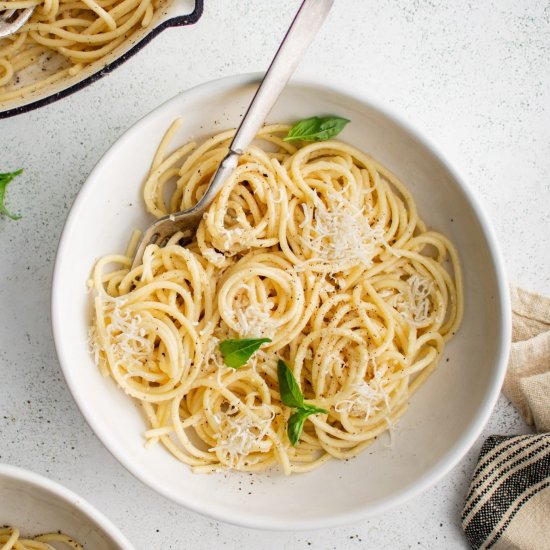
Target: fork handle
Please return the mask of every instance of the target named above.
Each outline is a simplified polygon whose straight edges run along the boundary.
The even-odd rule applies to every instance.
[[[304,0],[295,17],[269,67],[237,131],[230,146],[231,151],[241,155],[252,141],[265,121],[268,115],[325,19],[329,12],[334,0]]]
[[[304,0],[299,9],[246,112],[230,145],[229,152],[218,167],[206,191],[196,205],[190,209],[161,218],[148,228],[144,234],[134,256],[132,269],[141,263],[145,247],[153,242],[161,243],[178,231],[187,231],[192,227],[196,228],[200,222],[204,212],[221,189],[228,177],[236,167],[240,156],[248,147],[258,132],[312,40],[328,14],[334,0]]]
[[[249,106],[242,120],[230,145],[230,151],[221,163],[204,195],[192,210],[197,211],[207,207],[218,193],[227,178],[236,166],[240,155],[246,150],[264,123],[269,113],[325,19],[329,12],[334,0],[304,0],[299,9]]]

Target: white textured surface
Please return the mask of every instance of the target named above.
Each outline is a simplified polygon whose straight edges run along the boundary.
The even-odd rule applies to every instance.
[[[137,119],[182,89],[216,77],[265,69],[298,3],[294,0],[208,0],[204,16],[195,27],[167,30],[143,51],[107,77],[75,95],[33,113],[0,122],[0,172],[25,167],[25,174],[10,186],[7,205],[24,216],[18,223],[0,218],[0,460],[45,474],[81,494],[113,520],[140,550],[201,548],[466,548],[460,529],[460,509],[483,437],[460,464],[436,486],[392,512],[349,527],[297,534],[251,531],[210,521],[166,501],[134,479],[109,455],[84,422],[62,379],[52,342],[49,320],[51,272],[57,241],[69,207],[93,165],[114,140]],[[494,222],[512,281],[529,288],[550,294],[550,253],[547,242],[550,229],[550,8],[545,0],[446,3],[442,0],[389,2],[338,0],[329,20],[298,70],[299,75],[325,75],[328,81],[350,83],[382,98],[428,134],[450,158],[478,194]],[[526,431],[526,427],[502,397],[484,433],[514,434]]]

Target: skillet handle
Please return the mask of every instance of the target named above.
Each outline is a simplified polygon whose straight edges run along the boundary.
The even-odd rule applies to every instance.
[[[189,25],[196,23],[201,17],[203,13],[204,5],[204,0],[194,0],[194,8],[192,12],[188,14],[182,15],[178,15],[170,18],[162,22],[155,30],[158,32],[167,28],[172,27],[177,27]],[[176,2],[179,0],[173,0]]]

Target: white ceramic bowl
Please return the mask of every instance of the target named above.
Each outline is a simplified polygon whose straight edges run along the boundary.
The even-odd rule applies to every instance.
[[[168,101],[127,131],[97,164],[74,204],[61,237],[55,268],[52,303],[52,319],[57,350],[66,380],[83,414],[106,446],[134,475],[165,496],[193,510],[221,520],[252,527],[274,529],[299,529],[325,527],[357,520],[396,505],[434,483],[457,463],[480,433],[496,401],[504,375],[510,331],[509,304],[503,269],[492,231],[473,194],[432,145],[402,121],[371,100],[322,85],[295,82],[287,86],[268,120],[289,122],[317,114],[337,114],[353,120],[339,137],[367,151],[397,174],[409,186],[428,225],[447,234],[457,246],[465,269],[465,316],[461,330],[447,348],[441,366],[414,397],[409,410],[400,422],[394,446],[390,448],[383,437],[358,458],[347,462],[332,461],[308,475],[195,475],[160,447],[145,450],[142,435],[146,425],[137,407],[110,379],[101,377],[88,352],[86,344],[91,302],[85,284],[95,260],[106,253],[124,251],[133,228],[145,228],[152,220],[145,212],[139,192],[156,147],[169,124],[180,115],[186,121],[176,138],[179,143],[237,125],[255,90],[258,75],[245,75],[214,81],[192,89]]]
[[[37,535],[41,533],[62,531],[82,543],[87,550],[133,550],[133,547],[120,531],[102,514],[83,499],[68,489],[36,473],[9,465],[0,464],[0,526],[7,525],[19,528],[22,534],[26,536]]]

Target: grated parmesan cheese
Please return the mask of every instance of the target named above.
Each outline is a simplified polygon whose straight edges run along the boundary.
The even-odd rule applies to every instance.
[[[249,299],[248,295],[251,291],[248,285],[242,283],[241,288],[244,292],[239,293],[234,305],[234,316],[236,329],[240,336],[252,337],[253,338],[266,337],[270,338],[274,336],[276,325],[271,317],[270,312],[260,308]],[[274,303],[269,300],[264,306],[270,310],[274,307]]]
[[[416,274],[413,274],[408,278],[407,283],[410,288],[411,300],[410,309],[413,321],[417,323],[423,323],[428,321],[431,302],[430,301],[430,297],[433,287],[433,282]]]
[[[201,252],[203,257],[209,262],[218,267],[223,267],[225,260],[225,256],[211,248],[207,248],[207,249]]]
[[[268,452],[271,447],[271,442],[264,439],[270,427],[271,422],[275,416],[273,411],[264,405],[256,410],[269,413],[268,418],[255,418],[239,412],[237,408],[232,406],[224,413],[219,413],[214,416],[219,426],[220,432],[214,435],[217,445],[209,450],[223,455],[231,468],[242,467],[244,458],[253,452]]]
[[[313,235],[303,240],[305,245],[316,254],[318,258],[332,264],[336,264],[334,270],[339,270],[341,265],[351,262],[361,263],[368,267],[372,265],[372,261],[378,250],[379,246],[384,244],[384,231],[382,226],[371,227],[365,215],[364,208],[359,208],[344,197],[342,192],[331,192],[327,196],[331,204],[330,210],[320,200],[314,210],[313,222],[311,227]],[[304,207],[304,225],[308,218]]]
[[[106,317],[110,319],[105,328],[110,341],[112,343],[111,348],[117,365],[122,365],[126,370],[129,377],[138,368],[142,367],[143,365],[153,352],[154,346],[152,341],[148,338],[146,329],[142,326],[143,320],[139,314],[134,314],[128,309],[124,308],[125,300],[114,300],[114,306],[110,312],[106,312]],[[95,332],[93,336],[96,341],[93,347],[95,353],[95,345],[100,349]]]
[[[406,282],[408,287],[408,292],[406,297],[399,293],[394,301],[394,307],[408,320],[414,324],[421,325],[428,321],[431,307],[430,295],[433,288],[432,282],[422,277],[415,273],[408,278]]]
[[[89,352],[93,357],[96,366],[99,366],[100,362],[100,357],[101,347],[98,341],[97,330],[95,325],[89,326],[88,335],[88,348]]]
[[[359,417],[363,416],[365,423],[369,419],[371,415],[382,409],[379,405],[383,402],[388,412],[391,411],[391,405],[389,400],[389,396],[383,385],[383,377],[381,371],[377,367],[375,359],[371,358],[373,366],[373,378],[367,382],[362,380],[352,386],[352,390],[348,397],[336,403],[334,407],[337,412],[345,412],[354,416]]]
[[[358,384],[352,386],[353,389],[347,398],[336,403],[335,408],[336,412],[345,412],[353,416],[359,417],[363,416],[365,423],[370,418],[371,414],[380,410],[379,403],[384,400],[383,392],[379,388],[375,388],[366,382],[362,381]]]
[[[431,296],[433,289],[433,282],[415,273],[408,277],[405,282],[407,286],[406,291],[387,288],[379,291],[379,296],[385,300],[390,306],[394,308],[411,323],[415,325],[424,325],[430,318],[430,312],[432,308]]]
[[[204,367],[208,370],[209,365],[212,364],[219,369],[220,368],[224,367],[223,357],[219,349],[219,345],[220,339],[213,335],[211,335],[206,341],[206,348],[204,352]]]

